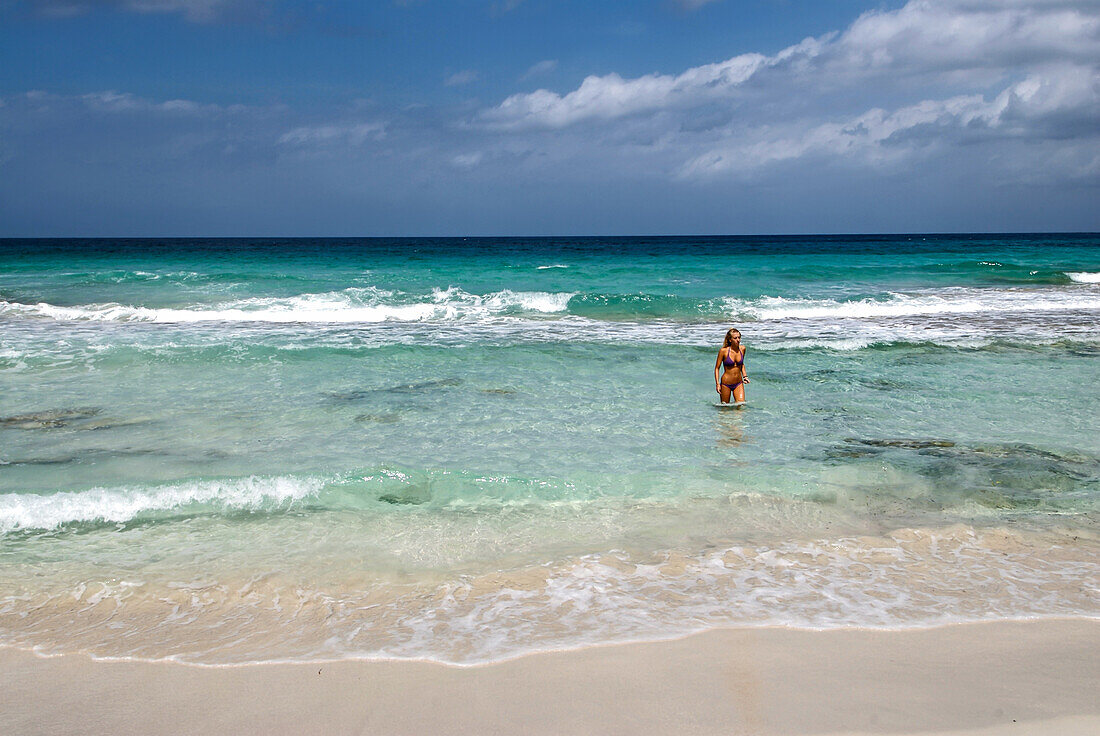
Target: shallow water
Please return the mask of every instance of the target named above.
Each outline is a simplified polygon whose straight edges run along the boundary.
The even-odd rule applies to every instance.
[[[706,627],[756,624],[909,626],[959,620],[1100,613],[1097,513],[1100,496],[1100,337],[1100,239],[1086,236],[904,238],[180,241],[0,241],[0,639],[27,647],[212,663],[341,657],[424,657],[454,662],[491,661],[533,649],[676,635]],[[739,411],[714,408],[713,359],[725,329],[736,324],[745,335],[750,403]]]

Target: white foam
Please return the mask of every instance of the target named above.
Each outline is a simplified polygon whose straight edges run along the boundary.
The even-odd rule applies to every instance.
[[[671,638],[710,628],[753,626],[914,628],[957,622],[1051,616],[1098,616],[1096,543],[958,526],[939,529],[899,529],[883,537],[847,537],[783,542],[772,546],[725,544],[700,550],[660,551],[639,556],[615,550],[484,574],[460,573],[427,579],[348,574],[362,569],[363,559],[335,557],[321,560],[321,569],[277,558],[247,569],[213,566],[166,568],[156,563],[143,569],[141,582],[93,570],[85,582],[69,573],[6,586],[21,593],[0,595],[0,641],[58,652],[79,650],[103,657],[166,658],[205,664],[338,659],[425,659],[464,665],[498,661],[538,650],[574,648],[603,643]]]
[[[568,268],[570,267],[566,264],[552,264],[550,265],[541,265],[537,266],[537,270],[555,269]]]
[[[110,303],[62,306],[47,303],[29,304],[0,300],[0,316],[45,318],[62,321],[186,323],[211,322],[296,323],[357,323],[455,321],[473,322],[533,314],[562,314],[577,292],[514,291],[506,289],[486,294],[473,294],[456,287],[434,289],[429,295],[414,295],[367,287],[354,287],[338,291],[282,297],[263,297],[179,308],[156,308]],[[812,320],[853,320],[900,319],[910,317],[964,315],[995,315],[1100,310],[1100,293],[1076,289],[979,289],[958,287],[910,293],[890,293],[886,298],[849,300],[766,297],[749,300],[728,297],[719,301],[732,318],[760,322]],[[1075,272],[1068,275],[1080,283],[1100,283],[1100,273]]]
[[[452,287],[445,290],[432,290],[435,303],[447,306],[453,310],[452,316],[466,315],[473,316],[487,316],[514,311],[530,311],[544,313],[564,312],[570,300],[576,292],[514,292],[507,289],[482,296],[466,292]]]
[[[939,290],[935,293],[909,294],[892,293],[887,299],[867,299],[847,301],[796,299],[769,297],[749,301],[732,298],[726,299],[726,307],[737,316],[761,321],[840,318],[863,319],[935,315],[1065,311],[1082,310],[1100,310],[1100,295],[1056,290],[1007,289],[987,290],[959,288]]]
[[[229,322],[287,323],[339,323],[418,322],[433,320],[475,319],[525,311],[547,313],[564,311],[573,293],[527,292],[500,291],[484,295],[471,294],[455,288],[434,290],[429,298],[411,299],[406,295],[370,288],[350,288],[341,291],[281,298],[254,298],[214,305],[199,305],[183,308],[153,308],[110,303],[66,307],[45,303],[25,304],[0,300],[0,315],[47,318],[63,321],[143,322],[166,323]]]
[[[9,347],[0,347],[0,370],[20,370],[26,367],[26,352],[17,350]]]
[[[624,553],[589,555],[547,574],[542,585],[507,586],[478,595],[472,585],[460,583],[434,600],[432,609],[407,614],[402,623],[412,635],[387,647],[389,653],[467,664],[494,661],[538,648],[567,648],[611,641],[666,638],[714,627],[775,625],[814,628],[861,627],[902,628],[958,622],[1046,615],[1096,615],[1094,587],[1074,584],[1095,574],[1098,568],[1084,549],[1065,559],[1049,558],[1008,536],[1009,548],[989,544],[973,530],[961,528],[957,531],[899,530],[884,539],[856,538],[786,544],[775,547],[734,547],[640,564]],[[463,647],[445,651],[451,642],[462,642]]]
[[[321,480],[285,477],[249,477],[229,480],[197,481],[151,488],[97,488],[76,492],[59,492],[47,495],[25,494],[0,494],[0,534],[21,529],[50,529],[67,523],[100,521],[121,522],[130,520],[144,512],[173,509],[197,503],[214,504],[221,508],[257,508],[266,503],[285,503],[316,494],[323,485]]]
[[[1080,283],[1100,283],[1100,272],[1067,272],[1066,274],[1072,281]]]

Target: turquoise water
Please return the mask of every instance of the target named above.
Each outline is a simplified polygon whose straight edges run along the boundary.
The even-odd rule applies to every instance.
[[[1100,238],[1091,236],[900,236],[896,237],[402,240],[0,241],[0,641],[50,650],[211,663],[343,657],[422,657],[462,663],[499,659],[535,649],[674,635],[719,625],[912,626],[951,621],[1050,615],[1098,615],[1100,476]],[[744,409],[716,409],[712,370],[718,345],[730,325],[743,331],[750,384]]]

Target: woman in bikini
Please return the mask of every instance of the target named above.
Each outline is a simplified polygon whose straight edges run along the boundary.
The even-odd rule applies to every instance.
[[[722,403],[729,403],[731,396],[735,402],[745,402],[745,392],[744,385],[750,382],[744,368],[744,361],[746,350],[740,343],[741,333],[736,329],[731,329],[726,333],[723,345],[719,351],[716,361],[714,371],[716,388]]]

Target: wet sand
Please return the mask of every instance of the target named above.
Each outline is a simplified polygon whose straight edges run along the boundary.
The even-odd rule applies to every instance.
[[[0,649],[0,734],[132,733],[355,734],[910,734],[1100,734],[1100,620],[1049,620],[969,624],[910,631],[747,629],[712,631],[676,641],[595,647],[576,651],[539,653],[496,664],[463,668],[420,662],[341,661],[331,663],[198,667],[166,662],[96,661],[78,654],[44,658],[16,649]]]

